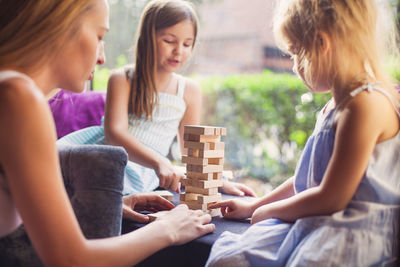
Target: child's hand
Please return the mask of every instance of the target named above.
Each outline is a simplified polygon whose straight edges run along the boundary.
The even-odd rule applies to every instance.
[[[251,188],[244,184],[240,183],[232,182],[228,181],[224,181],[223,185],[221,188],[221,192],[225,194],[229,194],[239,196],[249,196],[256,197],[256,194]]]
[[[141,211],[151,211],[155,212],[163,210],[170,210],[175,207],[173,204],[160,196],[152,193],[137,193],[139,194],[134,194],[123,197],[123,217],[142,223],[147,223],[149,220],[149,216],[139,213]]]
[[[209,208],[212,209],[217,208],[221,208],[221,212],[222,214],[225,218],[234,219],[245,219],[249,218],[252,214],[254,210],[252,202],[247,201],[240,199],[229,199],[231,200],[222,201],[218,203],[210,205]]]
[[[203,235],[211,232],[215,230],[215,225],[210,223],[212,218],[209,214],[205,214],[202,210],[189,210],[186,205],[179,205],[169,212],[155,220],[160,223],[166,223],[165,231],[168,231],[168,233],[172,239],[172,245],[178,245],[183,244],[194,239]]]
[[[165,160],[161,160],[156,169],[155,170],[158,177],[160,181],[159,185],[160,187],[180,193],[180,189],[179,185],[180,181],[184,178],[184,173],[181,172],[175,168],[174,167],[169,161]]]

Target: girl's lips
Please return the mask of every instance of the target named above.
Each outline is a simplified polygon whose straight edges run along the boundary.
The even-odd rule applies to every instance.
[[[180,62],[177,60],[168,60],[168,61],[170,65],[177,66]]]

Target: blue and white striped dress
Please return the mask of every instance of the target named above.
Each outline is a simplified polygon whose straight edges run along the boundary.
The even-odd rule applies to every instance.
[[[156,152],[165,157],[167,156],[171,145],[178,132],[180,122],[186,110],[186,104],[183,98],[185,89],[185,80],[182,76],[176,74],[178,79],[178,86],[177,95],[163,93],[159,93],[159,101],[153,112],[153,122],[149,119],[146,120],[143,116],[139,118],[130,113],[128,117],[129,124],[128,129],[131,134],[139,141]],[[124,188],[124,194],[128,194],[138,192],[146,192],[151,191],[157,188],[159,184],[159,180],[154,170],[143,166],[129,160],[125,171]],[[72,133],[61,138],[57,143],[70,144],[105,144],[104,127],[104,117],[101,126],[95,126],[86,128]]]

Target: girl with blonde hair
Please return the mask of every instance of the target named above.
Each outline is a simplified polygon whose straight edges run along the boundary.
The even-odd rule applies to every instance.
[[[196,125],[200,123],[202,99],[200,87],[192,80],[175,73],[185,64],[190,57],[197,39],[198,25],[197,17],[190,3],[186,1],[174,0],[155,0],[149,2],[143,12],[137,32],[136,42],[135,66],[115,71],[110,78],[108,86],[106,107],[104,121],[104,126],[91,127],[72,133],[60,139],[59,143],[68,144],[109,144],[123,146],[128,153],[130,161],[127,166],[125,179],[124,194],[152,191],[159,186],[174,191],[179,191],[179,183],[184,174],[177,170],[166,157],[176,135],[182,152],[184,151],[183,142],[183,135],[184,125]],[[224,181],[222,192],[238,195],[248,195],[255,196],[254,191],[243,184]]]
[[[251,217],[252,226],[241,236],[226,232],[214,244],[206,266],[399,266],[400,174],[399,154],[400,148],[400,96],[392,86],[392,82],[382,68],[383,36],[378,34],[381,13],[373,0],[281,0],[277,10],[274,27],[277,43],[294,58],[294,70],[313,93],[331,92],[333,97],[319,113],[314,132],[309,138],[296,169],[295,175],[269,194],[254,202],[246,202],[239,200],[227,200],[209,208],[220,207],[225,217],[240,219]],[[391,19],[390,8],[384,15],[387,19]]]
[[[7,261],[3,257],[9,243],[4,241],[23,223],[29,237],[43,264],[49,266],[132,266],[153,253],[169,245],[184,243],[201,235],[213,231],[215,225],[209,224],[211,217],[195,211],[191,211],[183,205],[177,207],[160,219],[141,229],[125,235],[99,239],[86,239],[80,228],[64,187],[56,145],[56,136],[54,126],[45,95],[55,88],[61,87],[76,92],[82,91],[86,80],[91,78],[96,62],[101,64],[104,58],[102,54],[102,40],[108,29],[108,3],[104,0],[48,1],[44,0],[15,0],[11,1],[0,1],[0,203],[0,259],[2,264],[13,266],[19,264],[13,260]],[[111,209],[107,204],[108,198],[120,203],[115,212],[121,214],[122,196],[122,171],[119,175],[108,169],[111,179],[94,185],[97,189],[97,194],[102,200],[101,209]],[[145,195],[127,196],[123,202],[130,207],[150,205],[163,209],[171,209],[173,205],[154,196]],[[127,155],[123,152],[120,159],[112,159],[101,164],[110,167],[111,162],[118,161],[122,164]],[[116,184],[114,192],[109,192],[108,188],[101,189],[107,183]],[[34,266],[34,262],[19,263],[23,265]],[[82,199],[87,199],[86,190]],[[109,147],[110,149],[121,151],[121,149]]]

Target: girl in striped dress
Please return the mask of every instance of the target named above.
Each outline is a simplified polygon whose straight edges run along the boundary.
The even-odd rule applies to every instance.
[[[136,61],[134,67],[128,67],[114,72],[109,79],[105,116],[101,126],[87,128],[73,133],[62,138],[58,142],[69,144],[106,144],[122,146],[127,150],[130,160],[126,169],[124,189],[124,194],[151,191],[159,186],[170,190],[179,191],[179,181],[183,178],[183,174],[174,168],[170,161],[166,157],[177,133],[181,151],[183,152],[183,125],[199,124],[200,120],[202,100],[200,87],[192,80],[175,73],[184,65],[191,55],[197,36],[198,20],[192,7],[188,2],[172,0],[162,1],[156,0],[149,3],[143,12],[137,33],[136,46]],[[225,182],[223,189],[226,193],[254,196],[254,192],[249,188],[241,184]]]

